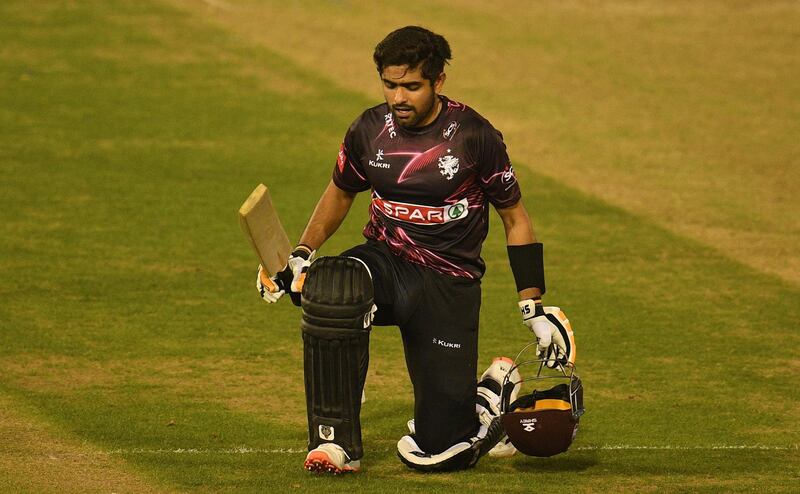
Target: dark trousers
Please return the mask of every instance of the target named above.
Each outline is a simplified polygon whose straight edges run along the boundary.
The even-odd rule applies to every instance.
[[[391,253],[385,243],[370,241],[346,251],[340,255],[358,258],[367,265],[373,278],[375,303],[379,307],[373,324],[377,326],[396,325],[401,329],[407,367],[414,391],[414,414],[417,444],[427,453],[436,454],[472,436],[479,427],[475,411],[479,314],[481,298],[479,281],[445,275],[420,265],[409,262]],[[361,360],[362,385],[365,378],[368,364],[367,354]]]

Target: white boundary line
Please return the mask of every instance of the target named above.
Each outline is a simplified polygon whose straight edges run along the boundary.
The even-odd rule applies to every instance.
[[[772,445],[748,444],[732,445],[728,444],[691,446],[669,445],[629,445],[623,444],[615,445],[608,444],[604,445],[577,446],[572,448],[573,451],[713,451],[722,450],[729,451],[733,450],[748,451],[795,451],[800,450],[800,444],[784,445]],[[222,448],[218,449],[198,448],[177,448],[173,449],[121,448],[91,453],[82,453],[78,456],[129,455],[163,454],[168,455],[229,454],[234,455],[243,454],[304,454],[308,451],[304,449],[283,448],[268,449],[242,446],[235,448]],[[73,456],[56,454],[52,456]],[[390,450],[378,450],[384,452]]]
[[[800,450],[800,445],[796,444],[792,445],[779,446],[761,445],[716,445],[694,446],[663,445],[659,446],[617,445],[580,446],[572,449],[579,450],[602,450],[606,451],[621,450],[625,451],[630,450],[675,450],[679,451],[698,450],[756,450],[777,451]]]

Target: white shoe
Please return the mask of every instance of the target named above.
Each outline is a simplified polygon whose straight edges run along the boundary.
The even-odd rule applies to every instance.
[[[496,458],[503,458],[513,456],[517,451],[516,447],[509,440],[508,436],[504,436],[502,440],[500,441],[488,452],[489,456]]]
[[[335,475],[347,472],[356,472],[360,470],[360,460],[350,460],[342,447],[334,443],[324,443],[309,452],[305,460],[304,465],[305,469],[315,473],[331,473]]]

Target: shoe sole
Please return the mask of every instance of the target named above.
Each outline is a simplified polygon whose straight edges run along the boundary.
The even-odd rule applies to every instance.
[[[358,471],[346,464],[343,468],[339,468],[324,451],[312,451],[307,457],[304,463],[304,468],[312,473],[323,474],[329,474],[338,475],[344,473],[354,472]]]

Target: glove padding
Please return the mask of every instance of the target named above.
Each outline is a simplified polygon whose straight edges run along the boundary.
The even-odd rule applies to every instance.
[[[273,277],[269,277],[263,269],[262,265],[258,265],[257,278],[256,286],[262,298],[269,303],[276,303],[285,292],[285,288],[281,279],[277,274]]]
[[[287,265],[283,270],[272,277],[267,276],[267,274],[259,264],[256,286],[262,298],[269,303],[276,303],[288,290],[295,305],[299,305],[300,297],[305,280],[306,274],[310,265],[314,258],[316,251],[308,251],[304,249],[298,248],[288,258]]]
[[[519,302],[524,324],[534,333],[538,341],[537,352],[537,357],[547,359],[545,365],[551,368],[566,364],[567,362],[574,363],[575,355],[575,345],[571,325],[562,310],[557,307],[543,307],[541,302],[537,303],[531,299]]]

